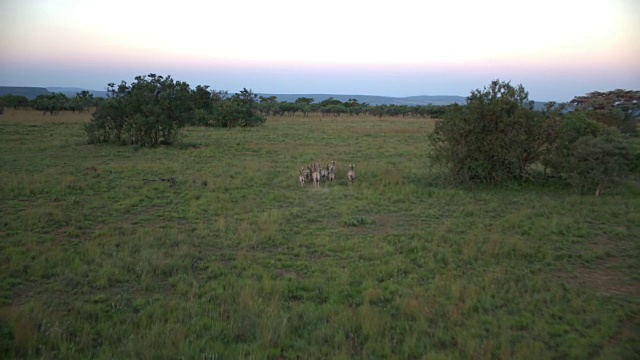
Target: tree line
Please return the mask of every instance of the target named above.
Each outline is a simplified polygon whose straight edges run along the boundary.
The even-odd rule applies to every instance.
[[[229,95],[227,91],[216,91],[207,86],[199,85],[190,90],[191,94],[190,100],[195,110],[192,117],[187,121],[187,125],[222,127],[236,126],[235,122],[225,120],[224,114],[228,114],[235,107],[231,105],[235,98],[237,106],[239,98],[253,110],[264,117],[271,116],[317,115],[339,117],[343,115],[358,116],[362,114],[380,117],[406,117],[439,118],[450,109],[451,105],[440,106],[432,105],[371,105],[365,102],[361,103],[356,99],[350,99],[343,102],[332,97],[316,103],[313,98],[301,97],[292,102],[278,101],[276,96],[259,96],[246,89],[235,95]],[[54,93],[38,96],[31,100],[24,96],[8,95],[0,96],[0,108],[31,109],[42,111],[43,115],[55,115],[65,111],[77,112],[92,111],[116,97],[127,96],[118,90],[120,85],[108,84],[108,98],[95,97],[90,92],[85,90],[77,93],[73,98],[61,93]],[[136,78],[136,83],[144,78],[148,80],[159,75],[152,74],[148,76]],[[142,90],[138,86],[137,91]],[[240,121],[238,125],[245,123]]]
[[[342,115],[358,116],[362,114],[366,114],[381,117],[406,117],[439,118],[451,107],[449,106],[419,105],[376,105],[372,106],[365,102],[361,103],[356,99],[351,98],[344,102],[331,97],[320,102],[317,104],[313,98],[301,97],[294,102],[278,101],[276,96],[271,96],[267,97],[259,96],[258,110],[265,116],[280,116],[302,114],[307,117],[310,114],[320,114],[323,116],[330,116],[339,117]]]
[[[96,107],[107,99],[94,97],[89,91],[83,90],[71,98],[62,93],[41,94],[30,100],[27,97],[23,96],[9,94],[0,96],[0,109],[11,108],[16,110],[23,109],[32,109],[42,111],[44,115],[48,114],[55,115],[63,111],[80,112],[86,111]]]

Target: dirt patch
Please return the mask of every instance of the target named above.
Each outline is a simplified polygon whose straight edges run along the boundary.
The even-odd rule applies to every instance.
[[[282,278],[301,279],[303,276],[299,273],[291,270],[277,269],[276,271],[275,269],[275,273],[278,277]]]
[[[637,314],[623,321],[619,326],[617,333],[612,336],[603,346],[596,358],[600,358],[604,359],[611,358],[637,358],[637,356],[640,352],[640,348],[638,340],[640,333],[640,318]]]
[[[593,289],[605,295],[624,296],[640,297],[640,282],[634,279],[630,276],[620,271],[605,269],[579,269],[573,276],[567,276],[567,280],[570,285],[578,287],[584,287]]]
[[[409,222],[409,219],[405,216],[397,214],[384,213],[386,214],[369,214],[341,220],[340,225],[350,228],[354,233],[361,234],[384,234],[397,233],[399,229],[403,229],[405,224]],[[356,221],[362,217],[365,221]],[[356,220],[355,224],[353,224],[354,219]]]
[[[579,264],[574,273],[561,275],[571,286],[583,287],[593,289],[604,295],[615,296],[620,296],[640,298],[640,282],[635,265],[636,261],[636,245],[628,239],[619,239],[613,240],[606,236],[601,236],[576,246],[573,252],[583,254],[590,260],[585,264]]]

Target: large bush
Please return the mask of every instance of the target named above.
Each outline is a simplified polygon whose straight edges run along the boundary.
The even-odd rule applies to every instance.
[[[619,137],[611,136],[594,137],[590,136],[586,136],[578,139],[573,146],[571,156],[566,158],[563,165],[568,181],[575,189],[581,193],[586,193],[594,191],[596,196],[600,195],[608,185],[613,183],[627,176],[633,161],[633,157],[628,147],[623,143]]]
[[[560,176],[567,171],[564,166],[567,159],[573,156],[575,143],[581,138],[586,136],[597,137],[610,133],[610,129],[605,125],[593,120],[584,112],[575,112],[561,113],[557,112],[552,114],[548,114],[554,126],[552,132],[547,138],[547,145],[545,146],[544,153],[541,159],[541,163],[544,167],[545,173],[554,176]]]
[[[549,150],[542,159],[542,163],[551,170],[550,175],[563,178],[571,184],[578,192],[583,193],[595,192],[599,196],[607,186],[629,175],[634,163],[633,154],[619,130],[592,119],[587,112],[570,112],[562,116],[561,120],[558,124],[556,136],[549,141]]]
[[[533,103],[528,100],[528,94],[521,85],[515,87],[506,82],[494,80],[487,89],[472,91],[466,102],[466,106],[454,106],[444,115],[444,119],[436,124],[434,132],[430,135],[431,145],[430,157],[433,162],[447,168],[454,183],[468,183],[473,182],[496,183],[525,178],[531,165],[538,161],[545,144],[545,119],[541,114],[533,111]]]
[[[138,76],[130,86],[124,81],[117,87],[111,82],[108,87],[110,99],[101,104],[93,116],[91,121],[85,128],[90,143],[99,142],[112,142],[125,144],[153,145],[162,143],[169,144],[175,142],[179,135],[179,131],[194,115],[194,106],[189,85],[185,82],[175,81],[169,76],[165,77],[153,74],[146,76]]]
[[[455,183],[498,183],[526,178],[536,169],[544,169],[545,179],[562,179],[570,184],[580,193],[593,192],[598,196],[609,185],[627,176],[637,167],[637,158],[626,144],[629,140],[622,135],[618,126],[606,126],[595,111],[569,111],[565,104],[558,106],[551,104],[543,111],[534,111],[527,93],[521,85],[514,87],[507,83],[494,80],[488,88],[473,91],[467,99],[467,106],[453,106],[437,124],[430,137],[432,148],[429,156],[433,162],[446,168]],[[607,114],[616,113],[617,108]]]

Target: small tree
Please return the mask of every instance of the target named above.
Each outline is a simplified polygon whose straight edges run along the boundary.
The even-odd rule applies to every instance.
[[[285,102],[281,102],[277,105],[281,113],[281,115],[287,114],[291,116],[295,115],[295,113],[301,110],[303,105],[297,103]]]
[[[332,98],[334,97],[329,97],[329,98],[324,100],[319,103],[321,107],[324,107],[336,105],[342,105],[343,103],[339,100]]]
[[[51,115],[57,115],[60,111],[69,110],[70,108],[69,98],[65,94],[61,93],[54,93],[48,94],[39,95],[32,101],[34,110],[42,111],[44,116],[47,112]]]
[[[97,106],[97,102],[93,95],[87,90],[83,90],[80,92],[78,92],[73,100],[75,100],[74,107],[78,110],[82,111],[86,108],[93,107]]]
[[[227,98],[228,94],[226,91],[222,91],[210,90],[208,85],[203,86],[199,84],[192,92],[192,96],[195,109],[194,117],[187,124],[201,126],[215,126],[219,121],[220,113],[221,115],[222,102]]]
[[[9,94],[5,94],[7,95],[0,96],[0,106],[13,107],[14,110],[17,110],[29,106],[29,101],[28,97]]]
[[[258,114],[258,106],[257,95],[250,90],[244,89],[239,93],[234,94],[230,99],[224,102],[220,114],[218,126],[227,127],[249,127],[262,125],[267,119],[263,116]]]
[[[259,96],[259,111],[260,111],[262,115],[270,115],[278,106],[277,96],[271,96],[267,97]]]
[[[300,97],[295,100],[296,105],[297,104],[301,104],[308,105],[312,104],[315,100],[312,98],[304,97]]]
[[[434,132],[430,136],[432,147],[429,156],[434,163],[441,165],[447,169],[455,183],[483,182],[488,183],[498,183],[527,177],[528,168],[539,159],[545,140],[541,131],[544,127],[542,116],[533,111],[533,103],[528,100],[528,94],[522,85],[515,87],[508,82],[494,80],[489,87],[472,91],[466,102],[467,106],[454,106],[445,114],[444,119],[436,124]]]

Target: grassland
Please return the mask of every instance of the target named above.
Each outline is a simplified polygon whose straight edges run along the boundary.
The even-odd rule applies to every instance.
[[[186,128],[179,147],[144,148],[86,144],[82,127],[89,114],[45,116],[35,112],[7,110],[0,121],[0,358],[82,359],[361,358],[416,358],[439,359],[478,358],[531,359],[640,358],[640,186],[636,183],[617,185],[600,197],[575,195],[568,187],[519,184],[502,187],[453,188],[442,184],[440,172],[428,166],[426,136],[433,128],[433,120],[359,117],[271,117],[263,127],[248,129]],[[338,162],[337,184],[300,188],[297,177],[300,166],[317,160]],[[355,162],[359,180],[353,185],[346,184],[347,164]],[[177,183],[142,181],[175,176]]]

